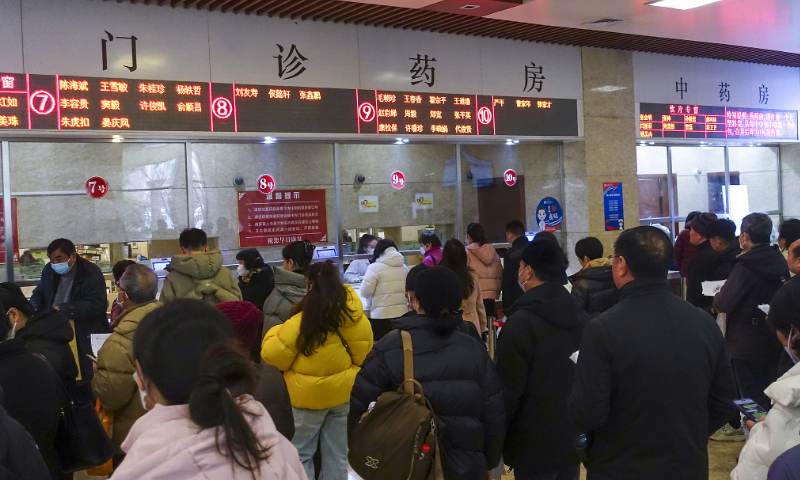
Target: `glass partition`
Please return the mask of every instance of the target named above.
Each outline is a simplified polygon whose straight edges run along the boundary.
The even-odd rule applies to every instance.
[[[671,147],[672,165],[673,174],[677,181],[676,188],[676,216],[685,217],[693,211],[710,212],[720,214],[726,213],[725,198],[725,148],[717,147]],[[733,185],[733,176],[731,181]]]
[[[670,210],[667,147],[651,147],[637,146],[637,167],[639,196],[640,224],[645,225],[652,223],[649,219],[670,217]],[[673,174],[673,192],[675,189],[675,178]]]
[[[68,238],[76,244],[79,254],[99,264],[105,273],[110,273],[114,262],[127,258],[141,259],[172,255],[176,249],[178,233],[188,226],[185,163],[185,147],[183,143],[68,143],[10,142],[11,193],[16,202],[21,260],[15,266],[17,280],[38,279],[47,260],[46,247],[55,238]],[[103,177],[109,185],[108,192],[103,198],[93,199],[85,193],[86,181],[93,176]]]

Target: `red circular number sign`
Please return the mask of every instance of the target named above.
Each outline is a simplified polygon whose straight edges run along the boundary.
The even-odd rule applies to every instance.
[[[233,112],[233,106],[230,100],[223,97],[219,97],[213,100],[212,107],[212,111],[217,118],[224,119],[228,118]]]
[[[478,119],[481,124],[486,125],[490,124],[493,119],[493,114],[490,108],[484,106],[479,109],[477,113]]]
[[[358,113],[360,120],[367,123],[372,122],[375,118],[376,111],[374,106],[369,103],[365,102],[360,105],[358,109]]]
[[[510,186],[514,186],[517,182],[517,175],[514,169],[509,169],[504,172],[503,179],[506,185],[512,187]]]
[[[257,188],[260,193],[265,194],[270,194],[274,191],[276,187],[276,183],[274,178],[271,175],[265,174],[259,177],[257,181]]]
[[[107,182],[102,177],[96,176],[88,179],[85,185],[85,190],[87,194],[92,198],[97,199],[103,198],[108,192],[109,187]]]
[[[399,171],[392,172],[390,179],[392,185],[396,189],[402,189],[405,185],[405,178],[403,173]]]

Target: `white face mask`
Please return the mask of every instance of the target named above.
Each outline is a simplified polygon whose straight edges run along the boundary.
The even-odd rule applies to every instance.
[[[372,255],[374,254],[374,250],[376,249],[372,248],[368,248],[366,251],[366,253]]]
[[[519,281],[520,280],[519,278],[521,275],[521,273],[525,271],[525,269],[529,268],[531,267],[526,267],[526,268],[519,272],[518,274],[518,284],[521,290],[524,292],[526,291],[525,286],[530,280],[529,278],[525,283]]]
[[[141,381],[145,389],[144,391],[139,388],[139,381],[138,372],[134,372],[133,376],[137,386],[137,390],[139,394],[141,403],[145,411],[151,410],[147,407],[145,399],[149,393],[147,390],[147,385],[145,381]]]
[[[792,343],[792,339],[794,328],[795,327],[791,327],[789,335],[787,341],[787,346],[785,347],[784,348],[787,353],[795,366],[798,362],[795,358],[791,348]]]
[[[420,249],[421,254],[424,256],[426,254],[426,250],[424,246],[421,246]]]
[[[237,271],[238,275],[244,277],[248,275],[249,274],[249,270],[242,264],[240,264],[237,269]]]
[[[15,338],[15,331],[17,327],[18,323],[19,322],[15,322],[13,325],[12,331],[8,334],[7,339],[10,340]]]

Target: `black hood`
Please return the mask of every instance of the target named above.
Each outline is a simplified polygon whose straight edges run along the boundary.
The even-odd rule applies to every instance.
[[[613,274],[611,266],[600,266],[581,270],[569,278],[572,284],[577,280],[582,279],[592,280],[600,282],[613,282]]]
[[[753,248],[739,257],[733,265],[740,264],[746,267],[767,282],[772,283],[782,283],[790,278],[790,274],[788,268],[788,264],[777,246],[769,245],[760,245]]]
[[[64,315],[51,308],[39,312],[29,319],[25,326],[20,329],[16,332],[15,336],[25,342],[38,338],[41,338],[61,343],[69,343],[73,338],[73,331],[69,324],[69,319]]]
[[[572,329],[581,327],[585,324],[588,317],[582,308],[579,301],[573,296],[558,282],[547,282],[524,293],[514,304],[507,314],[509,317],[519,311],[526,311],[538,316],[555,326],[564,329]]]

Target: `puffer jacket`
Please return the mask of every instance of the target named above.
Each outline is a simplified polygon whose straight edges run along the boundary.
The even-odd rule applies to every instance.
[[[777,458],[770,468],[768,473],[767,480],[800,480],[800,446],[796,446],[786,452]]]
[[[463,319],[473,323],[479,332],[485,331],[488,327],[487,317],[482,295],[479,286],[477,274],[472,273],[473,280],[475,287],[470,297],[462,300],[461,310]]]
[[[398,318],[408,312],[407,300],[405,296],[405,283],[408,270],[404,264],[404,256],[391,246],[373,263],[368,268],[361,284],[360,295],[367,299],[371,299],[370,317],[374,319],[387,319]]]
[[[614,282],[610,261],[604,257],[593,260],[580,271],[569,278],[573,286],[571,294],[580,301],[582,307],[592,318],[614,306],[618,300],[619,292]]]
[[[74,390],[78,369],[70,343],[74,337],[74,333],[67,317],[63,314],[50,307],[39,311],[30,318],[24,327],[16,331],[16,335],[24,344],[27,351],[44,356],[53,367],[62,382],[70,393]]]
[[[486,479],[486,472],[499,464],[506,422],[505,413],[506,409],[502,387],[493,363],[482,343],[460,332],[454,332],[447,336],[436,335],[431,326],[437,320],[422,316],[401,318],[397,323],[401,330],[408,331],[412,337],[414,364],[414,377],[422,386],[426,397],[441,421],[443,460],[446,479]],[[348,425],[350,433],[369,405],[385,392],[397,390],[404,378],[404,358],[400,331],[393,331],[386,336],[369,355],[356,379],[352,392]]]
[[[164,280],[160,300],[165,303],[177,298],[185,298],[205,301],[213,305],[226,301],[242,300],[242,294],[230,271],[226,268],[222,268],[223,260],[222,254],[218,250],[190,255],[174,255],[168,268],[170,272]]]
[[[357,374],[367,355],[373,346],[372,329],[369,321],[364,314],[361,301],[349,285],[345,285],[348,295],[347,306],[353,313],[338,330],[347,342],[353,356],[351,358],[337,333],[330,333],[324,343],[309,356],[303,355],[298,349],[297,344],[303,312],[298,313],[282,324],[270,329],[263,340],[262,349],[262,359],[267,363],[275,366],[283,372],[293,407],[319,410],[342,405],[348,401]]]
[[[12,480],[40,480],[50,478],[47,467],[42,458],[37,445],[25,428],[9,416],[0,403],[0,478]],[[0,389],[0,398],[3,393]]]
[[[749,438],[740,454],[738,464],[731,474],[731,480],[765,480],[771,464],[782,454],[789,449],[800,444],[800,390],[800,364],[797,364],[765,390],[766,395],[772,400],[773,406],[763,421],[756,424],[750,432]]]
[[[306,277],[301,274],[286,270],[282,268],[275,268],[274,273],[275,287],[266,300],[262,310],[265,317],[263,330],[267,331],[273,327],[282,324],[291,317],[290,313],[293,306],[301,301],[307,293],[306,284]]]
[[[253,414],[244,416],[248,421],[257,441],[268,450],[267,459],[260,462],[258,471],[250,472],[219,452],[219,445],[225,445],[224,433],[214,428],[202,429],[191,420],[188,405],[163,406],[157,405],[137,422],[121,448],[128,454],[113,476],[115,480],[163,479],[184,480],[307,480],[297,451],[288,440],[277,431],[266,409],[248,394],[236,400],[241,409]]]
[[[138,418],[145,414],[138,392],[138,387],[132,376],[136,370],[133,358],[133,338],[140,321],[149,313],[161,306],[156,300],[129,308],[119,317],[117,326],[98,352],[98,370],[92,381],[92,390],[105,409],[114,413],[114,427],[112,431],[112,442],[119,447]]]
[[[500,258],[492,244],[485,244],[481,246],[475,242],[466,246],[468,266],[476,272],[479,279],[481,294],[483,299],[496,299],[500,297],[503,273],[503,267]]]

